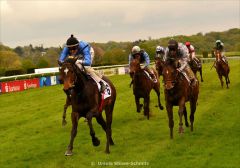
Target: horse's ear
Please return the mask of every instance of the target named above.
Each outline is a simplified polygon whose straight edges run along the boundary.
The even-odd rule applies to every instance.
[[[57,61],[59,66],[61,67],[63,63],[62,62],[58,60],[59,61]]]

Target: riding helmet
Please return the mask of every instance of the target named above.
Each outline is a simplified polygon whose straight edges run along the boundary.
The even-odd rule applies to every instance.
[[[169,39],[168,46],[169,50],[177,50],[178,48],[178,42],[175,40],[171,39],[170,41]]]
[[[190,42],[186,42],[185,44],[186,46],[190,46],[192,44]]]
[[[134,46],[132,49],[132,53],[133,55],[136,54],[140,53],[141,50],[139,46]]]
[[[79,44],[79,40],[78,42],[77,38],[74,37],[72,33],[71,37],[69,37],[66,43],[67,47],[73,47],[78,45]]]

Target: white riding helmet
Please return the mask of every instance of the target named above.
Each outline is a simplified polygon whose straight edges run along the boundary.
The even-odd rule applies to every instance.
[[[139,51],[141,50],[139,46],[134,46],[132,49],[132,53],[133,55],[141,52]]]
[[[156,48],[156,52],[163,52],[164,50],[164,48],[160,46],[157,46]]]

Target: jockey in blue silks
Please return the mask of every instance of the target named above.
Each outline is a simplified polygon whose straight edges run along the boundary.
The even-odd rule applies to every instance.
[[[69,56],[75,56],[82,55],[83,57],[82,59],[78,59],[75,63],[79,69],[82,69],[82,65],[84,65],[86,72],[96,81],[100,84],[101,88],[101,92],[105,92],[104,91],[106,88],[105,84],[102,81],[102,75],[98,73],[91,67],[94,56],[94,51],[92,47],[88,43],[83,41],[78,41],[72,34],[71,37],[67,39],[66,45],[62,51],[59,58],[59,61],[62,62]]]
[[[154,74],[153,70],[151,70],[149,64],[150,66],[150,59],[148,54],[143,50],[141,50],[139,46],[135,46],[132,48],[132,52],[129,55],[129,66],[131,62],[131,61],[138,56],[140,56],[140,62],[141,64],[144,63],[144,70],[146,70],[149,74],[154,82],[158,81],[156,80],[156,76]]]

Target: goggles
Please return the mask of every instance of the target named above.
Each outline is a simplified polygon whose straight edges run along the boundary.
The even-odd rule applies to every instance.
[[[78,48],[78,46],[71,46],[73,47],[68,47],[69,51],[73,50],[77,50]]]

